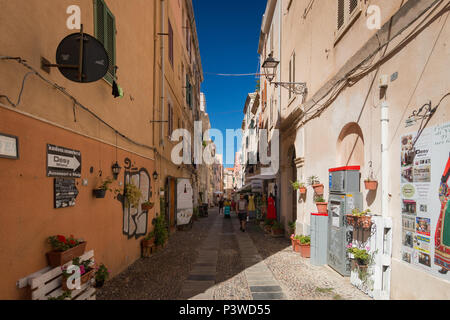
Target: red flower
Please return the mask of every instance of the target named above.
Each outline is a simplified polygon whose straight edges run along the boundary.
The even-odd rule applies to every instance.
[[[73,245],[77,244],[76,243],[74,240],[70,240],[70,244]]]
[[[58,235],[57,237],[58,241],[65,243],[67,243],[67,241],[65,237],[61,235]]]

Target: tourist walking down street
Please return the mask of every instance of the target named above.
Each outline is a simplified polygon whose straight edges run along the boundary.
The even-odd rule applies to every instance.
[[[239,229],[243,232],[247,231],[246,230],[246,226],[248,211],[248,204],[247,200],[245,200],[243,194],[242,196],[241,194],[240,199],[238,202],[238,214],[240,222],[241,228]]]
[[[219,201],[219,214],[223,214],[224,201],[222,197]]]

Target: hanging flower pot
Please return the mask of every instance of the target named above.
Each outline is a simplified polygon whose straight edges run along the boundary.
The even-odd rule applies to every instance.
[[[302,195],[306,194],[307,190],[307,188],[306,187],[302,187],[298,189],[300,190],[299,191],[301,195]]]
[[[362,227],[365,231],[366,230],[370,229],[372,225],[372,221],[371,216],[360,216],[362,217],[358,217],[358,226]]]
[[[351,214],[347,214],[346,217],[347,224],[350,226],[356,226],[356,216],[355,216]]]
[[[93,193],[95,197],[95,198],[100,199],[104,199],[106,195],[106,190],[104,189],[95,189],[94,188]]]
[[[81,286],[86,283],[88,282],[95,277],[95,273],[96,273],[95,269],[91,269],[91,270],[85,273],[81,276],[80,283]],[[65,291],[71,291],[76,289],[69,289],[67,285],[67,278],[63,276],[62,283],[62,290]]]
[[[322,184],[316,184],[312,186],[314,190],[314,192],[318,195],[323,195],[324,193],[324,185]]]
[[[371,180],[367,180],[363,183],[365,183],[365,186],[366,190],[373,191],[377,190],[378,186],[378,181]]]
[[[153,209],[155,204],[150,202],[146,202],[142,204],[141,207],[143,211],[148,211],[152,209]]]

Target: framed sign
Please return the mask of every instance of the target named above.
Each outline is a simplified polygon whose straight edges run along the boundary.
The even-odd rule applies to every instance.
[[[74,207],[76,203],[76,199],[79,193],[77,188],[75,179],[69,179],[55,178],[54,183],[54,208],[57,209],[70,207]]]
[[[0,158],[15,159],[19,159],[18,142],[18,137],[10,135],[0,133]]]
[[[64,147],[56,146],[48,144],[47,147],[47,177],[70,178],[81,178],[81,152],[76,150],[69,149]]]

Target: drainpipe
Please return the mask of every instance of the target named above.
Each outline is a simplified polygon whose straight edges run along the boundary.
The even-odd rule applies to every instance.
[[[279,28],[278,32],[279,40],[279,61],[282,61],[282,16],[283,18],[282,11],[283,6],[282,4],[282,0],[277,0],[278,10],[278,22]],[[279,217],[279,222],[281,222],[281,209],[280,202],[281,195],[283,191],[282,189],[281,176],[281,165],[279,171],[277,182],[278,188],[278,196],[276,200],[277,202],[277,214]],[[281,127],[281,110],[282,96],[281,86],[278,87],[278,94],[279,98],[278,105],[278,117],[277,121],[279,124],[278,129],[279,131]],[[280,63],[278,70],[278,81],[282,82],[282,64]],[[280,143],[282,141],[281,132],[280,130]],[[280,149],[281,151],[281,144]]]
[[[161,46],[160,50],[161,58],[161,126],[160,145],[164,147],[164,127],[165,105],[165,51],[164,47],[165,19],[165,0],[161,0],[161,29],[160,40]]]
[[[381,177],[382,197],[381,201],[382,215],[385,218],[389,216],[389,193],[388,189],[389,177],[389,156],[388,149],[389,127],[389,105],[387,101],[383,101],[381,105]]]

